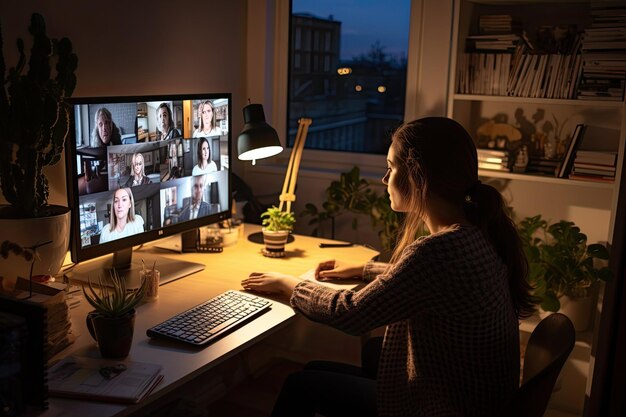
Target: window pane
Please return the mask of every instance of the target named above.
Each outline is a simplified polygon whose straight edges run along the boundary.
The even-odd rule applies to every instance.
[[[386,154],[390,141],[390,133],[403,121],[406,86],[406,73],[410,8],[410,0],[396,0],[392,3],[376,0],[343,1],[329,0],[292,0],[290,42],[288,145],[293,145],[298,126],[297,121],[303,117],[313,118],[313,124],[309,127],[306,148],[366,153]]]

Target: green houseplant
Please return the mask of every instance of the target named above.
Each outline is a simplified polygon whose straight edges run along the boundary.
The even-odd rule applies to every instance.
[[[21,38],[16,41],[19,57],[16,65],[7,69],[0,26],[0,71],[3,83],[0,93],[0,187],[8,205],[0,206],[0,231],[25,248],[43,241],[52,240],[52,244],[40,250],[41,259],[34,274],[57,274],[67,251],[69,234],[69,208],[48,205],[49,192],[47,179],[43,172],[44,167],[56,164],[60,159],[70,127],[69,120],[70,108],[66,98],[71,96],[76,84],[77,57],[73,52],[71,43],[67,38],[57,39],[47,37],[44,18],[35,12],[30,19],[29,31],[33,39],[27,66],[24,42]],[[52,71],[53,64],[56,71]]]
[[[605,266],[596,266],[593,260],[608,260],[609,256],[608,248],[602,244],[587,244],[587,236],[572,222],[562,220],[554,223],[550,223],[543,219],[540,215],[524,218],[517,226],[530,267],[529,279],[535,288],[534,293],[541,299],[541,308],[546,311],[558,311],[562,309],[564,300],[572,300],[590,299],[591,293],[597,284],[611,278],[612,274],[610,269]],[[584,324],[577,326],[579,330],[585,328]]]
[[[288,240],[289,234],[292,230],[296,221],[293,213],[281,210],[277,207],[273,206],[264,211],[261,215],[263,229],[263,237],[265,246],[263,254],[269,257],[281,257],[285,255],[284,248]]]
[[[90,280],[87,287],[81,287],[86,301],[95,309],[87,315],[87,326],[90,333],[97,342],[102,356],[112,358],[127,357],[131,347],[134,328],[135,314],[135,308],[144,297],[148,287],[147,279],[143,279],[140,286],[135,289],[127,289],[125,278],[119,275],[116,269],[111,269],[108,280],[99,279],[96,286]]]
[[[341,173],[338,181],[332,181],[326,191],[326,199],[319,208],[311,203],[307,203],[302,214],[313,218],[308,223],[316,226],[311,233],[316,237],[320,232],[320,228],[324,223],[329,221],[331,225],[331,238],[334,238],[335,223],[337,219],[347,214],[352,214],[351,226],[354,231],[358,228],[358,215],[365,215],[369,217],[372,225],[377,231],[381,246],[384,251],[391,252],[399,229],[399,216],[391,209],[388,192],[377,193],[366,179],[360,177],[360,169],[356,166],[349,171]]]

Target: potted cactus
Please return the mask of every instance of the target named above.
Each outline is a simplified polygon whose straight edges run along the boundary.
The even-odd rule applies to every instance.
[[[283,211],[273,205],[261,215],[263,230],[262,228],[265,247],[263,253],[267,257],[280,257],[284,256],[284,248],[290,233],[295,223],[295,218],[292,212]]]
[[[48,181],[43,172],[44,168],[60,161],[65,141],[70,131],[69,115],[70,107],[66,100],[72,93],[76,84],[75,72],[77,65],[77,58],[68,39],[52,39],[47,36],[44,18],[35,12],[31,18],[29,29],[32,39],[32,45],[27,63],[23,39],[17,39],[18,61],[15,66],[7,68],[4,56],[2,34],[0,25],[0,72],[3,86],[0,90],[0,186],[7,204],[0,205],[0,240],[10,239],[24,247],[31,247],[43,241],[53,241],[38,252],[42,260],[36,264],[33,275],[53,275],[58,272],[66,255],[69,241],[69,208],[48,204]],[[5,263],[0,268],[5,275],[14,275],[25,266]]]
[[[131,347],[134,330],[135,308],[145,295],[148,285],[147,280],[143,279],[139,288],[129,290],[126,286],[126,280],[118,274],[113,268],[110,272],[110,279],[105,281],[100,277],[97,288],[89,281],[87,290],[84,285],[82,289],[86,301],[95,309],[87,314],[87,326],[91,335],[97,343],[102,356],[108,358],[121,358],[127,356]]]

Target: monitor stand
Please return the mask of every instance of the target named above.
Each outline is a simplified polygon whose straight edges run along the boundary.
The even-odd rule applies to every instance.
[[[125,278],[128,289],[138,288],[141,283],[139,273],[144,267],[151,270],[154,264],[160,272],[160,285],[201,271],[205,268],[204,264],[170,258],[147,252],[136,252],[133,258],[132,247],[115,253],[110,256],[79,264],[64,274],[66,279],[70,282],[78,285],[89,282],[97,283],[100,277],[106,280],[114,265],[119,275]]]

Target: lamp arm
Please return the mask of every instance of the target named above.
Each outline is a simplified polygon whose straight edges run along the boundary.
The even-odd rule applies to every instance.
[[[312,122],[312,119],[308,118],[300,118],[298,122],[299,125],[294,144],[290,157],[281,195],[279,197],[279,210],[289,212],[291,212],[291,204],[295,199],[295,190],[299,168],[301,161],[303,150],[305,144],[309,126]]]

